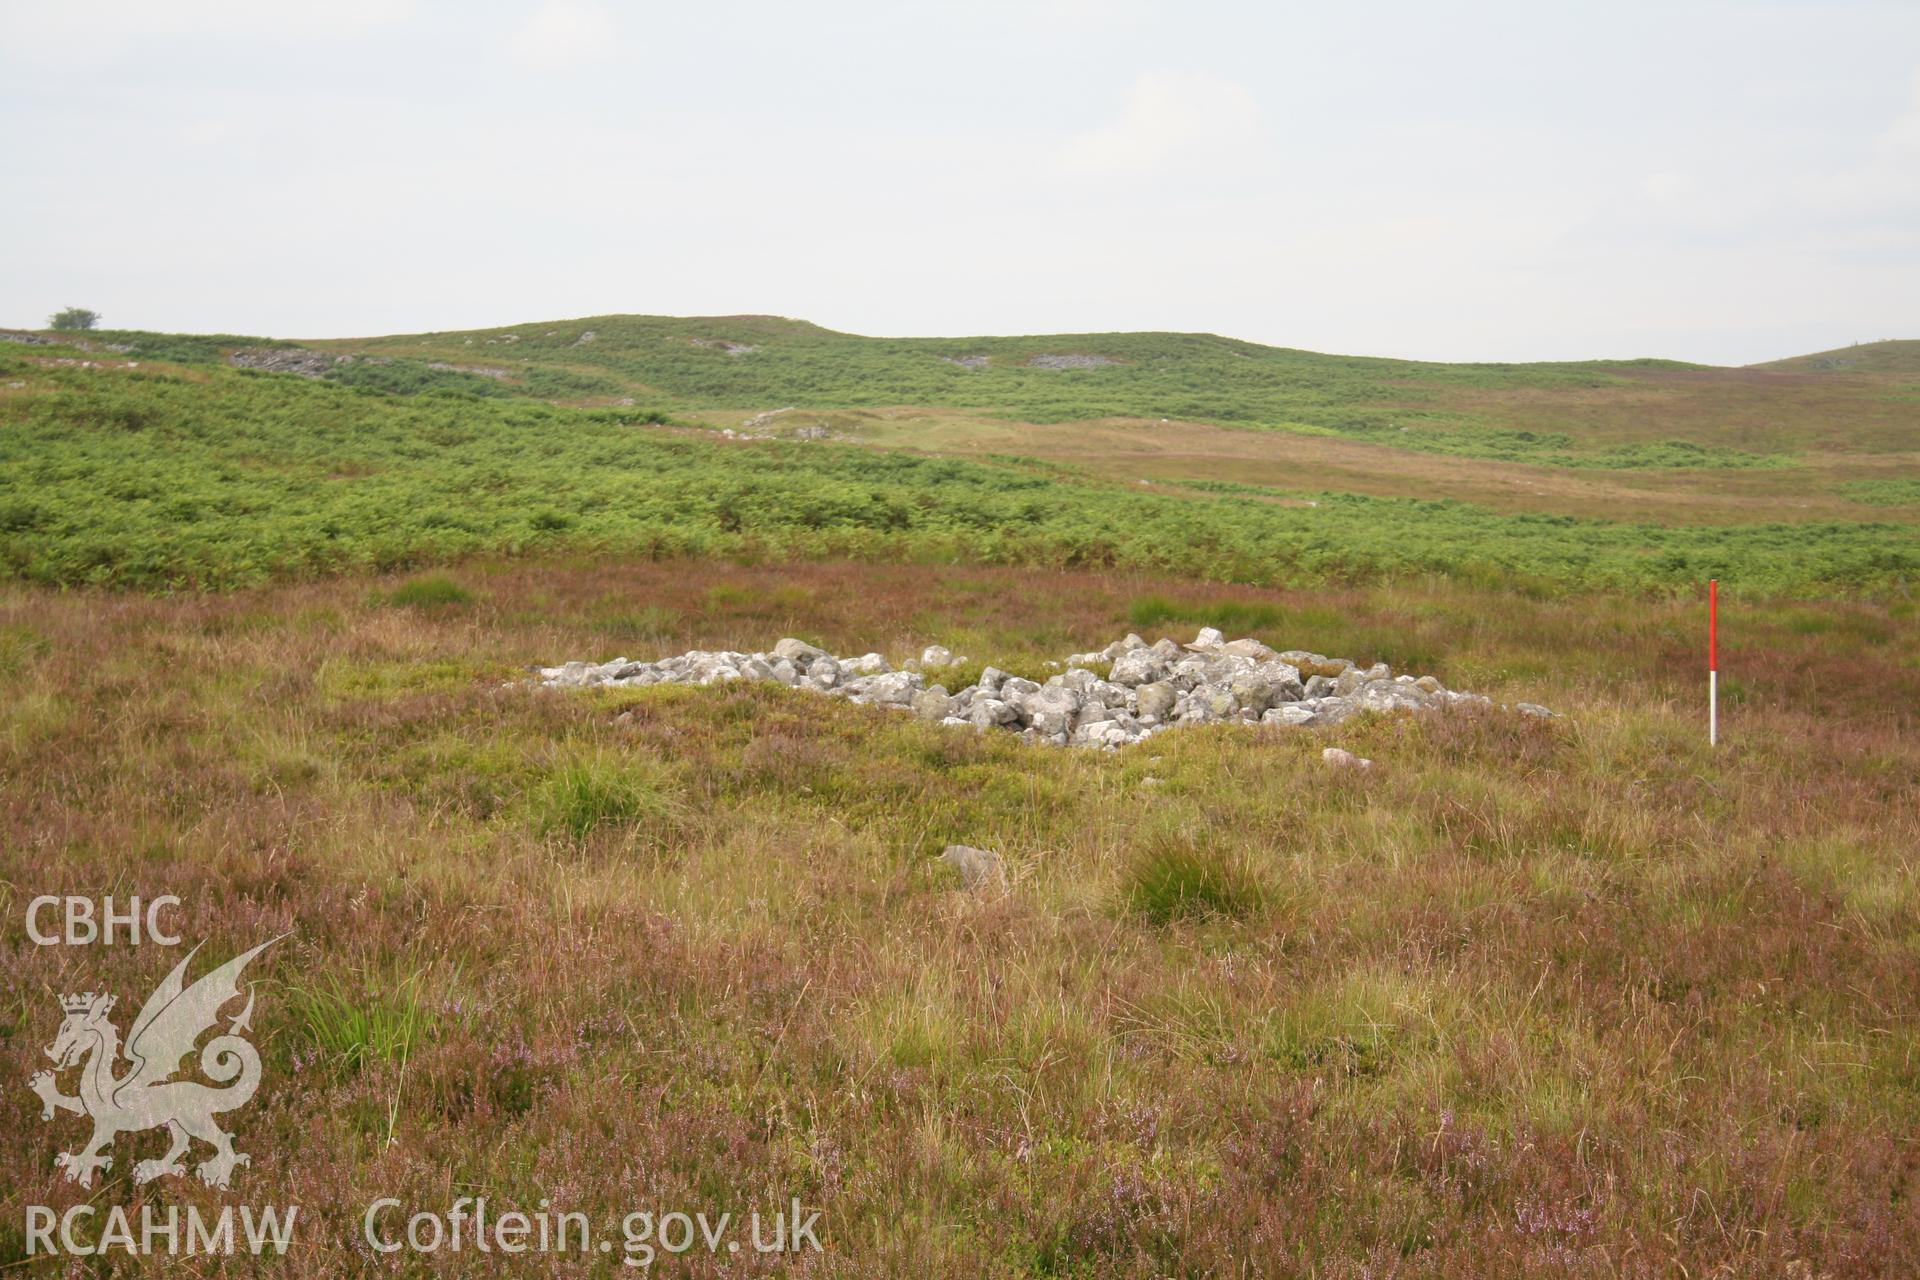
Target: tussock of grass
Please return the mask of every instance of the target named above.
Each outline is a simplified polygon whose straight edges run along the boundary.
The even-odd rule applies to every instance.
[[[1178,920],[1216,918],[1241,921],[1258,911],[1268,898],[1266,886],[1241,852],[1220,848],[1215,841],[1196,842],[1174,835],[1162,835],[1151,840],[1135,857],[1126,874],[1121,900],[1126,909],[1158,925]]]
[[[657,835],[676,823],[686,812],[666,771],[644,760],[624,757],[612,752],[587,750],[562,759],[538,787],[533,800],[537,826],[542,835],[562,835],[578,843],[601,833],[639,831]]]
[[[448,577],[441,575],[434,575],[410,580],[391,591],[386,597],[386,602],[392,606],[432,609],[440,609],[471,604],[474,599],[472,593]]]
[[[420,1041],[431,1033],[432,1019],[419,1000],[419,974],[384,988],[350,983],[338,978],[314,987],[289,988],[293,1015],[303,1027],[313,1048],[355,1072],[376,1063],[404,1063]]]

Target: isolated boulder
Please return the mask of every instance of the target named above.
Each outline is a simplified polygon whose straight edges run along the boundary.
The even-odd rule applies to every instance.
[[[1004,891],[1007,887],[1003,858],[997,853],[965,845],[953,844],[943,850],[941,858],[958,871],[964,888],[970,892]]]

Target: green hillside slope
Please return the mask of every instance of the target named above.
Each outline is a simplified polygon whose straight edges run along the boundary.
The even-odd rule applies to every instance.
[[[1882,340],[1760,364],[1752,367],[1759,369],[1814,373],[1886,374],[1920,376],[1920,340]]]
[[[204,351],[135,336],[110,358],[55,346],[0,346],[0,571],[38,581],[144,587],[227,586],[362,567],[390,568],[469,555],[569,546],[626,554],[825,555],[1154,569],[1242,582],[1323,581],[1426,573],[1514,585],[1653,587],[1688,584],[1711,572],[1759,591],[1818,591],[1895,585],[1920,568],[1920,547],[1900,508],[1873,507],[1871,520],[1701,525],[1578,519],[1548,512],[1504,514],[1478,504],[1320,491],[1311,501],[1243,485],[1167,491],[1034,462],[935,459],[837,443],[720,440],[711,433],[656,425],[671,414],[643,405],[591,408],[542,403],[472,371],[429,370],[486,384],[425,385],[411,391],[230,367]],[[326,370],[408,371],[362,359]],[[174,350],[186,364],[141,358],[151,350]],[[1534,369],[1514,376],[1557,378],[1591,375]],[[1158,349],[1161,339],[1141,336],[1135,353]]]

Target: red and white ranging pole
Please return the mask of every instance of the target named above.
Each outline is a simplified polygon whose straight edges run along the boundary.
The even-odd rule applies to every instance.
[[[1716,746],[1718,733],[1717,692],[1717,628],[1718,594],[1717,579],[1709,581],[1709,624],[1708,647],[1709,683],[1709,736],[1710,746]]]

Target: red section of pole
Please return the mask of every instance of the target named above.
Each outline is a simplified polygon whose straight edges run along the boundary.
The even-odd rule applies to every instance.
[[[1709,581],[1709,671],[1717,671],[1717,602],[1718,598],[1717,579]]]

